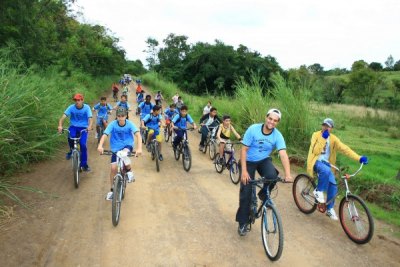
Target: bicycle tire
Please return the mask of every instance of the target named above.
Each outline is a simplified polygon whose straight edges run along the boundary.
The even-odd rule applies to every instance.
[[[168,143],[169,139],[170,135],[169,137],[169,130],[167,127],[164,132],[164,138],[166,143]]]
[[[295,179],[293,183],[292,192],[294,200],[296,205],[300,211],[306,214],[311,214],[316,210],[317,206],[315,198],[313,194],[313,191],[316,187],[315,183],[312,178],[305,174],[299,174]]]
[[[219,153],[217,153],[215,157],[214,162],[215,168],[218,173],[222,173],[224,169],[224,166],[219,163],[220,162],[220,158],[221,158]]]
[[[119,222],[120,217],[120,213],[122,198],[122,176],[118,173],[114,178],[114,184],[112,204],[112,222],[114,226],[117,226]]]
[[[190,149],[188,146],[184,146],[183,148],[182,159],[183,168],[186,172],[190,172],[189,171],[191,167],[192,161]]]
[[[153,142],[150,143],[150,147],[151,159],[154,160],[155,158],[155,147]]]
[[[122,183],[122,192],[121,199],[123,200],[125,196],[126,189],[126,185],[128,178],[126,173],[124,173]]]
[[[177,162],[179,160],[181,151],[181,144],[179,144],[174,150],[174,156]]]
[[[79,154],[80,153],[76,150],[75,149],[72,153],[72,164],[73,174],[74,184],[75,188],[78,188],[79,186],[80,177],[79,173],[80,169]]]
[[[347,197],[343,197],[340,203],[339,210],[339,217],[343,230],[352,241],[358,244],[366,244],[372,239],[374,231],[374,223],[373,218],[368,208],[365,203],[360,197],[356,195],[348,194]],[[367,227],[363,227],[366,225],[367,223]]]
[[[284,238],[283,235],[283,230],[281,218],[275,206],[267,204],[263,211],[261,225],[261,229],[262,241],[266,255],[272,261],[278,261],[282,254]],[[278,242],[277,246],[272,244],[276,242]],[[276,234],[278,235],[276,239]]]
[[[205,153],[206,155],[207,149],[208,145],[209,147],[209,142],[206,141],[204,146],[203,147],[202,151],[204,155]]]
[[[214,160],[216,155],[216,145],[215,141],[211,141],[209,145],[209,156],[211,160]]]
[[[239,167],[237,162],[235,161],[237,160],[232,160],[229,172],[230,172],[230,178],[233,184],[238,184],[240,181]]]
[[[159,150],[157,142],[154,145],[154,147],[156,167],[157,172],[160,172],[159,159]]]

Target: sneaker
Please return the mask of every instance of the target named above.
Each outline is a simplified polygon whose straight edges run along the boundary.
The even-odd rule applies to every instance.
[[[247,224],[240,224],[239,222],[238,230],[238,234],[241,236],[245,236],[249,230]]]
[[[317,190],[316,188],[313,192],[314,195],[317,201],[322,204],[323,203],[325,203],[324,195],[322,191],[317,191]]]
[[[159,156],[159,160],[162,161],[163,161],[163,157],[161,153]]]
[[[224,159],[223,158],[219,158],[218,163],[218,164],[222,166],[223,164],[224,166]]]
[[[66,157],[65,155],[66,160],[70,160],[71,156],[72,156],[72,152],[70,152],[66,153]]]
[[[113,192],[111,191],[109,192],[108,192],[105,199],[111,201],[113,198]]]
[[[203,151],[204,150],[204,146],[200,145],[199,146],[199,151]]]
[[[86,172],[90,172],[91,170],[91,169],[87,164],[86,166],[82,166],[81,169]]]
[[[326,215],[332,219],[333,220],[337,221],[338,219],[338,218],[334,209],[335,208],[330,208],[332,209],[327,210]]]
[[[135,179],[132,171],[128,171],[127,173],[128,183],[131,183],[135,181]]]

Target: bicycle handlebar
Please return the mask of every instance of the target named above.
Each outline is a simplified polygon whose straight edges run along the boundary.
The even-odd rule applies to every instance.
[[[346,174],[341,176],[341,178],[346,179],[348,179],[355,176],[360,172],[363,167],[364,164],[362,163],[360,163],[360,167],[352,174]],[[325,160],[321,160],[326,163],[327,163],[333,168],[339,172],[341,174],[342,172],[339,167],[336,166],[332,164]]]
[[[103,153],[100,155],[116,155],[117,153],[118,152],[114,152],[110,150],[103,150]],[[132,152],[128,152],[127,156],[130,157],[132,157],[136,155],[136,152],[134,151]]]
[[[176,126],[172,127],[176,130],[181,130],[192,131],[195,129],[193,127],[187,128],[186,129]]]
[[[293,182],[289,182],[279,176],[278,175],[276,179],[269,179],[265,177],[261,177],[257,179],[251,180],[248,181],[248,184],[254,185],[266,183],[278,182],[287,183],[291,183]]]
[[[83,132],[88,132],[88,130],[86,129],[84,129],[80,131],[80,136],[78,137],[71,137],[69,136],[69,139],[75,140],[79,140],[80,139]],[[68,132],[68,136],[69,134],[70,136],[70,130],[67,128],[63,128],[62,130],[62,134],[64,132]]]

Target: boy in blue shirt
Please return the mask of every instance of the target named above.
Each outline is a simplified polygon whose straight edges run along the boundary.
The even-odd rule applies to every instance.
[[[146,101],[139,104],[140,113],[140,117],[142,121],[144,117],[152,112],[152,110],[155,105],[151,103],[151,95],[146,95],[145,100]]]
[[[240,161],[241,165],[241,173],[240,196],[239,207],[236,216],[236,220],[239,224],[238,231],[239,235],[244,236],[249,231],[247,223],[248,223],[250,212],[250,207],[252,200],[252,186],[247,183],[255,178],[255,172],[257,171],[261,177],[264,177],[270,179],[276,179],[278,174],[273,164],[270,155],[274,150],[278,150],[285,174],[285,181],[292,181],[289,159],[286,152],[286,145],[283,137],[279,130],[275,128],[281,118],[281,112],[277,109],[270,109],[267,113],[264,124],[252,124],[246,131],[242,141],[243,146],[241,152],[241,157]]]
[[[108,124],[108,115],[112,110],[113,109],[111,105],[107,103],[106,98],[107,97],[101,97],[100,102],[93,107],[93,111],[97,111],[96,126],[96,139],[98,138],[98,134],[100,126],[103,126],[105,130]]]
[[[81,164],[80,168],[84,171],[91,171],[88,165],[87,142],[88,133],[92,128],[92,113],[88,104],[84,104],[84,99],[83,95],[78,93],[74,95],[73,99],[75,102],[75,104],[71,105],[67,108],[62,116],[59,121],[58,128],[58,132],[61,133],[63,128],[63,123],[66,117],[70,117],[70,125],[69,129],[70,133],[70,137],[74,138],[79,136],[80,132],[85,129],[88,131],[82,132],[80,140]],[[70,152],[66,153],[66,158],[68,161],[71,157],[71,153],[74,144],[73,140],[68,138],[70,148]]]
[[[112,152],[117,153],[121,157],[124,162],[127,171],[128,181],[130,183],[134,181],[133,174],[131,170],[131,162],[127,154],[128,152],[132,152],[134,146],[134,142],[135,138],[137,139],[138,147],[136,151],[136,157],[142,153],[142,142],[140,134],[138,129],[132,121],[127,120],[127,110],[124,108],[118,108],[117,112],[117,120],[112,121],[107,127],[103,135],[100,140],[97,150],[102,154],[104,151],[103,145],[108,136],[111,135],[110,140],[110,147]],[[117,172],[118,167],[116,163],[117,163],[117,159],[114,153],[111,158],[111,166],[110,177],[111,190],[107,193],[106,200],[112,200],[113,194],[113,179]]]
[[[176,106],[175,104],[171,104],[169,108],[168,108],[164,111],[166,127],[164,131],[166,132],[168,128],[169,129],[169,133],[171,136],[172,131],[170,127],[169,128],[172,119],[178,114],[179,114],[178,109],[177,111]]]
[[[117,102],[113,109],[117,110],[120,107],[125,108],[127,112],[127,118],[129,118],[128,114],[130,107],[129,103],[127,101],[127,96],[125,95],[121,95],[121,101]]]
[[[184,136],[187,126],[187,122],[188,122],[193,125],[193,128],[196,129],[197,127],[195,123],[191,117],[188,113],[188,107],[184,104],[180,109],[180,113],[173,118],[171,122],[171,126],[172,128],[176,126],[180,128],[182,128],[174,130],[176,134],[176,135],[173,141],[173,144],[174,150],[181,141]]]
[[[159,143],[158,148],[159,146],[159,160],[162,161],[163,159],[161,146],[163,139],[162,140],[162,135],[160,133],[160,129],[162,117],[160,113],[161,111],[161,107],[157,105],[153,107],[153,113],[146,115],[141,122],[141,127],[144,128],[148,128],[148,134],[146,142],[146,147],[149,151],[150,149],[149,145],[152,139],[153,139],[153,135],[155,135],[155,137],[158,143]]]

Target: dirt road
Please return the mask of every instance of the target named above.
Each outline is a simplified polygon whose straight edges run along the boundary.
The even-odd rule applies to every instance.
[[[193,160],[192,168],[188,174],[183,170],[181,161],[175,161],[170,145],[163,145],[164,160],[161,164],[161,172],[157,173],[147,150],[141,158],[134,159],[134,170],[136,182],[128,185],[126,197],[122,205],[120,224],[115,228],[111,222],[111,203],[103,198],[109,189],[109,157],[98,155],[93,132],[88,142],[89,150],[89,163],[93,172],[83,174],[79,189],[74,189],[70,162],[64,159],[64,151],[60,151],[53,160],[35,165],[29,173],[21,176],[21,183],[37,187],[58,197],[42,196],[30,193],[23,193],[25,200],[33,205],[30,211],[17,207],[12,218],[0,225],[0,266],[260,266],[271,264],[264,252],[261,242],[259,220],[247,236],[241,238],[237,233],[237,225],[234,219],[238,204],[238,187],[232,184],[226,171],[222,174],[217,174],[208,156],[198,151],[199,135],[193,132],[189,134]],[[283,221],[285,243],[282,258],[272,265],[280,266],[400,266],[400,241],[391,236],[391,228],[377,221],[375,234],[371,242],[360,247],[348,239],[338,223],[317,212],[309,216],[300,213],[293,202],[290,185],[279,184],[279,196],[275,200]],[[135,114],[130,114],[134,122],[139,122]],[[132,90],[129,103],[134,99]]]

